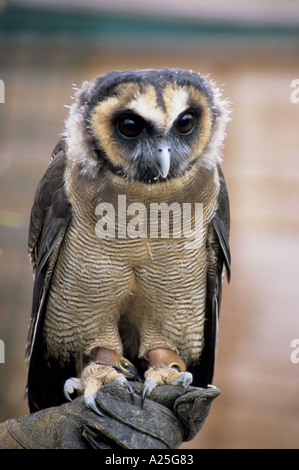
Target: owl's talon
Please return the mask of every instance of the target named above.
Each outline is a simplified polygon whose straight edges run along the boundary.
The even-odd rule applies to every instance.
[[[71,378],[66,381],[64,387],[64,393],[66,398],[70,401],[72,401],[71,395],[75,393],[76,391],[84,395],[84,401],[87,407],[94,411],[98,415],[103,417],[104,416],[97,406],[96,399],[97,390],[107,383],[114,382],[118,383],[128,391],[133,403],[134,397],[134,391],[123,373],[127,372],[127,373],[131,379],[137,370],[132,365],[132,369],[128,367],[128,363],[122,364],[122,373],[116,371],[121,369],[119,366],[114,367],[103,363],[90,363],[83,371],[81,375],[81,379],[75,378]]]
[[[146,396],[150,395],[154,388],[159,385],[168,384],[184,387],[183,394],[186,392],[193,379],[192,373],[188,372],[182,372],[178,369],[177,365],[173,366],[172,364],[168,366],[164,364],[160,366],[157,365],[149,368],[145,374],[146,378],[141,398],[142,408],[144,403]]]
[[[180,385],[184,387],[183,393],[185,393],[192,382],[193,378],[192,374],[189,372],[184,372],[184,373],[180,375],[172,381],[170,383],[173,385]]]
[[[80,379],[73,377],[65,381],[64,388],[64,394],[66,398],[70,401],[72,401],[73,400],[70,395],[71,395],[77,391],[80,393],[84,392],[83,391]]]
[[[94,393],[90,395],[84,398],[84,399],[86,406],[96,413],[98,415],[101,417],[104,417],[104,415],[99,409],[97,406],[96,401],[96,393]]]
[[[124,363],[124,361],[120,361],[120,365],[115,367],[117,368],[119,367],[122,373],[132,379],[138,382],[143,382],[143,380],[139,374],[137,368],[133,365],[127,362]]]
[[[114,381],[115,382],[119,383],[121,386],[125,387],[130,394],[130,396],[133,403],[134,399],[134,391],[133,389],[127,380],[124,376],[119,376],[115,378]]]
[[[151,395],[150,394],[155,387],[159,384],[152,379],[147,379],[144,383],[144,385],[141,398],[141,406],[143,409],[144,402],[147,395]]]

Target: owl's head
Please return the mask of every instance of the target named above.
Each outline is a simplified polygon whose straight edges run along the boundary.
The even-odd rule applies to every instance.
[[[79,166],[81,173],[94,179],[102,167],[129,180],[138,180],[145,183],[162,182],[171,178],[180,177],[196,165],[200,168],[212,169],[221,161],[220,150],[225,134],[225,128],[229,118],[229,101],[222,99],[220,91],[213,82],[194,72],[177,69],[163,69],[165,70],[114,71],[98,77],[92,82],[85,82],[77,92],[66,123],[65,137],[67,144],[69,161]]]

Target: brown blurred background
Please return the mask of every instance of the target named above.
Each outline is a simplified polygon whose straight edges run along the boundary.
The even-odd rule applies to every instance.
[[[220,323],[220,333],[214,382],[221,391],[201,432],[192,442],[183,444],[182,448],[299,448],[299,362],[291,362],[292,341],[299,338],[299,318],[298,295],[299,271],[299,3],[281,0],[208,2],[201,0],[151,0],[148,5],[137,0],[37,1],[0,2],[0,78],[5,84],[5,102],[0,104],[0,337],[5,346],[5,362],[0,364],[0,422],[29,412],[23,397],[26,380],[26,369],[23,358],[27,327],[31,305],[32,277],[26,250],[29,215],[36,186],[48,164],[50,154],[63,129],[73,85],[112,69],[180,67],[211,75],[232,101],[233,119],[228,127],[223,166],[230,194],[232,222],[231,234],[232,280],[228,287],[225,281]]]

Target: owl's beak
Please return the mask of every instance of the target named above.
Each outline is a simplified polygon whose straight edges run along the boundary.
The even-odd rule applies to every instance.
[[[158,150],[156,160],[156,167],[160,175],[164,178],[166,178],[169,172],[170,166],[170,153],[171,149],[169,145],[166,144],[158,148]]]

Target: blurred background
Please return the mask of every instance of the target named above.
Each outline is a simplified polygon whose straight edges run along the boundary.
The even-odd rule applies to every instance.
[[[230,194],[232,223],[231,231],[232,279],[228,287],[225,281],[220,322],[220,334],[214,383],[221,391],[201,432],[192,442],[182,444],[182,448],[299,448],[299,356],[292,342],[299,338],[299,309],[298,305],[299,261],[299,2],[284,0],[235,0],[206,2],[202,0],[152,0],[146,3],[135,0],[66,0],[0,1],[0,174],[0,335],[5,355],[0,364],[0,422],[29,412],[23,398],[27,372],[23,357],[31,305],[32,277],[27,252],[27,236],[30,211],[36,187],[49,162],[49,156],[62,131],[74,86],[112,69],[180,67],[211,75],[232,101],[233,119],[227,129],[223,166]]]

